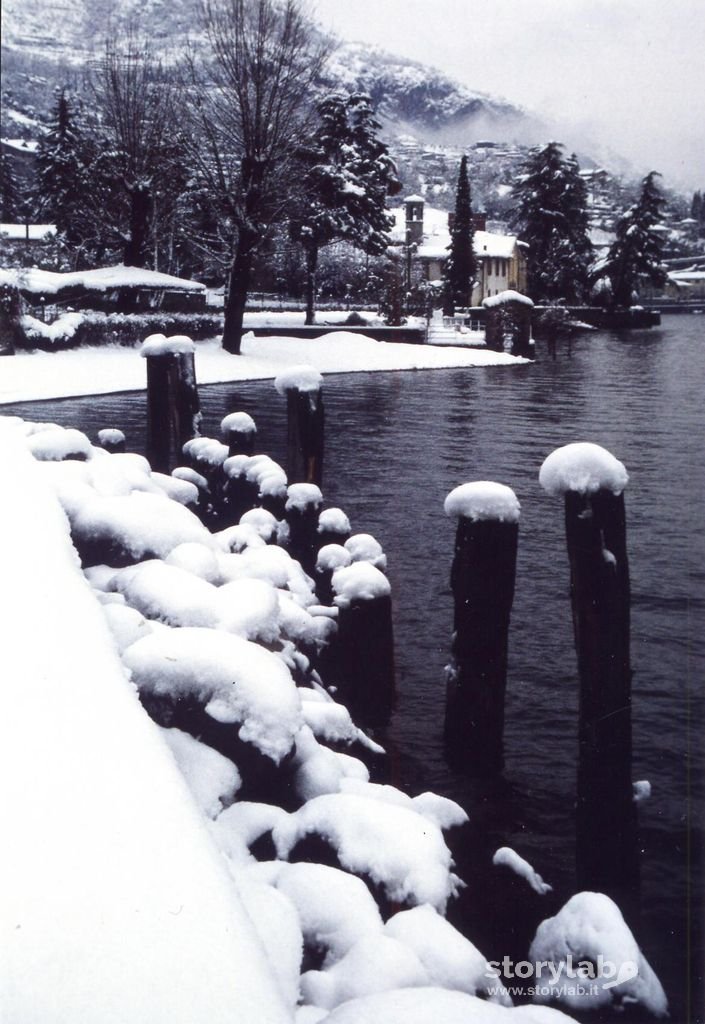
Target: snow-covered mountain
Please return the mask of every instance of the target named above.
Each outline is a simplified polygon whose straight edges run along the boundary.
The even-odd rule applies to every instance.
[[[181,46],[187,37],[198,39],[197,0],[76,0],[2,0],[4,60],[3,81],[6,105],[26,113],[42,115],[43,85],[55,86],[70,77],[96,50],[100,50],[108,32],[133,22],[155,47],[169,52]],[[366,91],[371,95],[389,134],[411,133],[428,141],[469,143],[485,136],[503,141],[526,140],[537,124],[527,113],[505,101],[461,85],[434,69],[368,46],[347,43],[339,46],[330,61],[325,85]]]

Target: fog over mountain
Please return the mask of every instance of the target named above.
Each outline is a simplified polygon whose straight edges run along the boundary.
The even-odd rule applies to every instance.
[[[667,183],[688,188],[702,187],[702,165],[696,156],[704,122],[694,124],[686,106],[677,103],[669,120],[664,111],[675,99],[672,88],[663,88],[663,63],[672,64],[667,45],[673,46],[673,14],[691,0],[675,0],[662,15],[662,46],[641,58],[653,0],[640,0],[641,19],[630,26],[635,52],[620,53],[619,29],[625,26],[624,10],[633,8],[632,0],[623,0],[621,16],[611,12],[602,0],[571,0],[556,7],[556,0],[537,0],[527,21],[527,4],[498,0],[491,10],[474,0],[440,0],[432,6],[419,0],[358,0],[354,6],[338,0],[318,0],[316,11],[324,30],[335,30],[341,38],[362,37],[363,43],[342,42],[331,60],[327,84],[360,89],[371,93],[388,136],[408,133],[428,143],[467,146],[480,139],[531,144],[558,137],[581,156],[632,176],[654,167],[667,174]],[[30,0],[2,0],[3,42],[7,49],[4,72],[5,108],[35,106],[41,120],[52,86],[63,81],[101,45],[109,29],[135,21],[157,48],[175,52],[187,38],[198,38],[197,0]],[[628,115],[637,83],[642,91],[642,116]],[[649,89],[647,67],[637,76],[633,66],[648,56],[656,91]],[[690,35],[696,39],[702,32],[698,18]],[[666,119],[669,125],[660,139],[657,125]],[[688,104],[702,105],[702,98],[690,94]],[[690,66],[683,75],[703,74]],[[623,82],[615,88],[621,66]]]

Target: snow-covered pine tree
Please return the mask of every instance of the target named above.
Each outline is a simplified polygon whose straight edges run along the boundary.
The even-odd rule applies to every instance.
[[[21,201],[19,186],[10,159],[4,152],[0,150],[0,221],[7,223],[15,223],[19,221]]]
[[[661,222],[664,197],[655,179],[660,175],[652,171],[642,181],[640,194],[637,202],[624,213],[616,225],[616,237],[604,261],[596,268],[595,275],[608,278],[611,288],[611,307],[627,308],[632,304],[640,279],[645,279],[657,287],[662,286],[667,278],[662,264],[663,240],[660,234],[652,229]]]
[[[53,223],[71,246],[79,245],[85,236],[86,220],[85,203],[91,188],[88,166],[90,162],[89,147],[77,122],[76,112],[69,99],[65,87],[58,91],[48,131],[40,138],[37,154],[34,204],[36,215],[42,219]]]
[[[528,292],[535,301],[554,301],[562,299],[570,303],[583,302],[587,296],[590,267],[593,257],[593,249],[588,235],[587,192],[575,156],[564,158],[561,143],[551,142],[533,150],[524,165],[522,174],[513,190],[513,223],[524,241],[529,243]]]
[[[474,230],[471,200],[471,192],[467,169],[467,157],[463,155],[460,165],[457,184],[455,210],[449,250],[449,257],[445,264],[444,271],[446,298],[446,311],[452,315],[456,306],[467,307],[471,304],[472,289],[476,274],[477,264],[474,249]]]
[[[386,197],[400,191],[395,167],[378,135],[380,126],[374,116],[370,98],[363,94],[344,95],[334,94],[323,99],[318,105],[318,122],[308,145],[301,148],[300,157],[303,166],[302,189],[290,221],[291,236],[302,244],[306,254],[306,324],[313,324],[315,315],[316,272],[319,249],[340,238],[371,255],[382,255],[389,243],[388,234],[393,220],[386,211]]]

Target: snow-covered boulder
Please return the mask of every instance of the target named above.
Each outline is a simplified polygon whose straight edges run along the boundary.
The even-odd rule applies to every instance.
[[[530,948],[528,959],[534,963],[547,961],[563,972],[554,986],[543,978],[534,998],[537,1002],[559,1002],[577,1010],[596,1009],[611,1006],[622,1009],[632,1004],[657,1017],[667,1016],[667,1000],[660,982],[638,946],[617,905],[602,893],[582,892],[573,896],[556,915],[540,924]],[[580,971],[582,963],[583,975],[570,982],[569,971]]]
[[[253,745],[277,764],[289,752],[302,722],[299,696],[288,669],[276,655],[240,637],[213,629],[189,627],[158,632],[140,640],[125,651],[123,658],[141,692],[175,701],[188,697],[196,700],[216,722],[238,724],[240,739]]]
[[[415,905],[427,902],[443,913],[449,898],[457,893],[462,883],[452,871],[452,857],[439,829],[426,818],[412,810],[354,794],[335,793],[323,795],[311,800],[274,829],[273,836],[278,856],[287,858],[298,842],[313,833],[326,840],[336,852],[341,866],[360,875],[365,875],[382,887],[389,900]]]

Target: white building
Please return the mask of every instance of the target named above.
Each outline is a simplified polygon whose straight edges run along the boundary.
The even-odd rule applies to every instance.
[[[441,283],[443,265],[449,254],[451,213],[428,206],[421,196],[409,196],[404,201],[404,205],[390,210],[395,222],[391,232],[392,245],[406,248],[412,263],[422,264],[424,278],[432,283]],[[480,228],[474,232],[474,248],[478,263],[478,278],[472,296],[472,305],[480,305],[484,299],[508,290],[524,292],[526,288],[526,266],[528,245],[512,235],[496,234]]]

